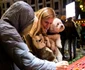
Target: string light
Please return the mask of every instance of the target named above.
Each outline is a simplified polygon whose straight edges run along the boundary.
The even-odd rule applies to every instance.
[[[85,0],[77,0],[81,3],[79,4],[82,11],[85,12]]]

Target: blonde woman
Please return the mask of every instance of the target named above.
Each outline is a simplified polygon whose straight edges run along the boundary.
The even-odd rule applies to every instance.
[[[36,45],[33,44],[34,40],[34,39],[37,39],[35,37],[40,35],[41,33],[43,36],[47,36],[47,31],[50,27],[53,22],[54,18],[56,18],[56,15],[53,9],[48,7],[44,7],[46,8],[43,8],[39,10],[36,12],[35,13],[35,19],[33,23],[31,24],[29,25],[31,26],[29,26],[24,30],[22,34],[25,41],[28,45],[32,53],[38,57],[42,59],[41,56],[45,56],[46,54],[47,56],[48,50],[47,53],[43,54],[45,55],[40,54],[43,52],[41,49],[44,49],[45,45],[44,47],[44,44],[42,48],[42,43],[40,47],[37,42],[36,44],[35,42]],[[52,58],[55,56],[51,56],[51,52],[49,56],[47,59],[51,60],[48,58]],[[38,38],[40,40],[38,42],[42,41]],[[36,41],[37,41],[38,40],[36,40]],[[40,52],[40,51],[41,51],[42,52]]]

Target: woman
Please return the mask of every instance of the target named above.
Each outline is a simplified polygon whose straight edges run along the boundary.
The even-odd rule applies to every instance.
[[[50,62],[43,60],[41,60],[36,57],[31,53],[30,53],[29,49],[22,39],[20,34],[25,30],[26,27],[27,29],[27,26],[30,26],[29,29],[31,26],[31,24],[34,20],[34,12],[30,5],[29,5],[26,3],[22,1],[18,1],[16,2],[12,5],[9,8],[2,16],[0,22],[0,57],[1,55],[0,60],[0,70],[15,70],[13,66],[13,62],[18,66],[20,70],[46,70],[50,69],[53,70],[51,69],[57,70],[55,69],[60,70],[61,70],[65,69],[68,64],[66,61],[61,62],[56,64],[57,63]],[[32,37],[32,34],[31,35]],[[63,63],[65,64],[62,64]]]
[[[42,34],[46,40],[44,42],[48,41],[47,36],[46,38],[47,35],[47,31],[51,25],[53,21],[56,16],[56,15],[53,9],[48,7],[46,7],[39,10],[40,11],[35,12],[36,18],[34,23],[30,25],[33,25],[30,30],[29,29],[29,25],[28,28],[26,31],[23,31],[23,34],[22,34],[26,42],[31,49],[33,54],[34,54],[38,57],[42,59],[46,59],[50,61],[52,61],[57,57],[53,57],[56,55],[53,55],[53,53],[47,50],[46,51],[46,46],[49,47],[51,46],[44,45],[40,50],[40,48],[41,46],[35,44],[38,44],[38,42],[34,42],[35,38],[36,40],[35,36],[40,36],[40,34]],[[53,43],[52,40],[48,43],[50,44],[50,42]],[[27,31],[28,30],[29,30],[29,32]]]
[[[54,40],[50,39],[53,37],[56,38],[57,37],[58,39],[58,33],[56,37],[56,34],[54,34],[49,36],[48,37],[47,32],[49,28],[53,22],[54,18],[56,18],[56,15],[53,9],[48,7],[46,7],[39,10],[40,11],[35,12],[36,18],[34,24],[33,22],[33,26],[29,32],[25,31],[24,34],[23,33],[26,42],[29,46],[31,49],[33,54],[42,59],[45,59],[51,61],[56,61],[54,62],[61,61],[62,60],[62,56],[57,48],[56,44],[55,43],[57,39],[56,40],[52,39]],[[35,41],[36,37],[36,36],[40,36],[41,33],[43,35],[45,39],[43,43],[45,42],[45,45],[42,44],[42,40],[40,38],[40,41],[37,41],[39,38],[36,40]],[[50,50],[47,50],[47,46],[49,49]],[[39,45],[40,42],[42,45]],[[50,37],[51,36],[51,38],[47,38]],[[29,40],[30,39],[32,40]],[[31,44],[33,45],[30,45]]]

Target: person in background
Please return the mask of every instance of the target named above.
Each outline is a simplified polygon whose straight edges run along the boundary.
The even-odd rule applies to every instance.
[[[77,27],[72,17],[69,17],[65,23],[64,26],[65,24],[65,29],[66,39],[64,39],[68,41],[68,46],[69,44],[68,51],[70,52],[68,52],[70,55],[69,60],[71,60],[76,57],[76,53],[77,43],[77,39],[79,36],[77,30],[77,28],[75,27]]]
[[[67,68],[68,64],[68,62],[67,61],[63,61],[58,63],[50,62],[46,60],[42,60],[34,56],[30,51],[27,45],[23,40],[21,36],[22,32],[27,28],[29,27],[29,28],[33,27],[34,23],[31,27],[31,23],[35,22],[34,21],[35,15],[34,17],[34,12],[30,5],[22,1],[18,1],[16,2],[7,9],[7,10],[2,16],[0,20],[0,70],[16,70],[13,65],[14,62],[18,67],[21,70],[63,70]],[[44,21],[46,22],[48,23],[48,21]],[[51,22],[51,21],[49,22],[50,24]],[[32,34],[31,35],[32,37]]]
[[[64,15],[63,14],[60,18],[63,23],[64,24],[66,20],[66,16]]]

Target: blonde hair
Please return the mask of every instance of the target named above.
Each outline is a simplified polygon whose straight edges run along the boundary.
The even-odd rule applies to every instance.
[[[55,11],[51,8],[47,7],[43,8],[39,10],[36,12],[35,13],[36,17],[38,18],[38,22],[37,23],[33,23],[33,25],[29,33],[30,36],[36,35],[40,29],[41,27],[41,20],[44,19],[48,18],[52,18],[56,17]]]

